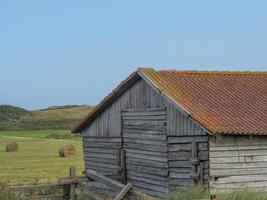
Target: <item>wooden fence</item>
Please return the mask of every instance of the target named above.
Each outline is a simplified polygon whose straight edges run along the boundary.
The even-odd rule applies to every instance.
[[[143,194],[140,193],[133,189],[130,183],[126,185],[119,182],[122,179],[120,175],[116,174],[105,176],[99,174],[92,170],[87,170],[84,176],[77,177],[75,168],[71,167],[69,171],[69,177],[59,179],[57,184],[28,185],[24,186],[19,186],[9,187],[8,190],[15,193],[19,194],[23,200],[78,200],[89,199],[87,198],[98,200],[106,198],[117,200],[128,199],[128,197],[134,197],[134,199],[143,199]]]
[[[125,185],[121,183],[123,178],[120,174],[114,174],[106,176],[101,175],[96,172],[92,170],[88,170],[85,172],[85,176],[76,176],[76,170],[72,166],[69,170],[69,177],[62,178],[58,180],[58,183],[54,184],[30,185],[9,187],[8,190],[15,193],[19,194],[23,200],[83,200],[87,199],[100,200],[104,199],[125,200],[133,199],[138,200],[144,199],[145,195],[137,191],[133,188],[131,182]],[[209,200],[216,200],[216,195],[211,195]]]

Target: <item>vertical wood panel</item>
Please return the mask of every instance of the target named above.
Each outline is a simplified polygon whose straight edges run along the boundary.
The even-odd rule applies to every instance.
[[[121,116],[120,114],[122,110],[129,109],[139,109],[154,108],[165,109],[166,105],[162,99],[144,80],[140,80],[127,91],[120,97],[111,105],[96,118],[82,133],[85,136],[111,137],[117,137],[121,135]]]

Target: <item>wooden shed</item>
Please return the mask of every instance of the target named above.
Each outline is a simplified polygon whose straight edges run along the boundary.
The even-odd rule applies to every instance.
[[[73,133],[82,133],[84,154],[85,168],[95,170],[103,174],[120,174],[125,182],[131,182],[136,189],[146,193],[161,196],[173,189],[180,187],[186,187],[196,183],[204,185],[212,189],[229,189],[246,187],[257,188],[267,188],[267,72],[220,72],[198,71],[184,71],[168,70],[158,71],[148,68],[140,68],[127,78],[105,98],[79,123],[72,129]]]

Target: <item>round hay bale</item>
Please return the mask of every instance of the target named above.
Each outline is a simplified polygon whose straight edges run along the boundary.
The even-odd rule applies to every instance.
[[[75,155],[75,147],[72,145],[66,145],[59,148],[59,155],[62,157],[66,157],[70,156]]]
[[[6,147],[6,151],[9,152],[17,152],[18,150],[18,144],[15,142],[11,142],[7,144]]]

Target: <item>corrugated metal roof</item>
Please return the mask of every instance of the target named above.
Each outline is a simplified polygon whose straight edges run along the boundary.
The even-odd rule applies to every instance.
[[[150,68],[141,68],[137,71],[147,78],[147,80],[179,106],[196,121],[212,133],[247,134],[267,134],[267,72],[248,72],[199,71],[182,71],[170,70],[156,71]]]

